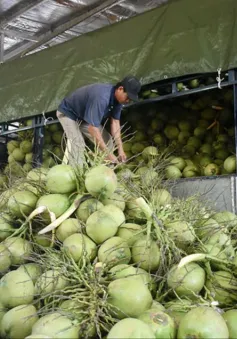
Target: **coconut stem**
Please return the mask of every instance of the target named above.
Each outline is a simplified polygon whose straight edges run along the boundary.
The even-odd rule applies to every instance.
[[[83,196],[82,195],[78,195],[72,204],[68,209],[67,211],[63,213],[60,217],[52,222],[51,223],[51,224],[45,227],[45,228],[38,232],[39,235],[44,234],[49,232],[57,228],[60,224],[71,216],[76,210],[79,206],[82,201]]]
[[[147,219],[147,220],[151,220],[153,213],[153,212],[150,207],[146,202],[144,199],[145,198],[140,197],[135,200],[135,202],[140,209],[142,210],[145,215]]]

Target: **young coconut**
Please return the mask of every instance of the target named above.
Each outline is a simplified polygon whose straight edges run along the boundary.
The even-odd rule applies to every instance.
[[[217,311],[210,307],[199,306],[191,310],[181,319],[180,324],[178,329],[178,333],[177,338],[185,338],[190,337],[194,338],[196,337],[200,338],[227,339],[229,338],[229,331],[224,319],[222,317]]]
[[[118,230],[117,235],[118,236],[124,239],[128,243],[129,247],[132,247],[136,241],[144,237],[143,230],[142,226],[137,224],[131,223],[125,223],[121,225]]]
[[[160,261],[160,250],[158,246],[155,241],[151,240],[147,240],[144,236],[144,239],[137,240],[134,244],[132,248],[132,258],[133,262],[137,264],[141,268],[149,272],[150,271],[154,271],[158,269]]]
[[[73,259],[76,263],[80,262],[80,260],[85,259],[92,261],[96,257],[97,251],[97,247],[95,243],[88,237],[86,235],[80,234],[75,233],[70,236],[64,240],[63,244],[63,248],[65,249],[67,253],[71,255]]]
[[[130,262],[131,258],[131,253],[128,245],[126,241],[123,239],[119,237],[113,237],[109,239],[108,239],[101,245],[99,249],[98,254],[99,261],[105,264],[110,267],[115,266],[119,264],[127,264]]]
[[[40,276],[43,272],[42,271],[42,267],[39,265],[35,263],[27,263],[22,265],[16,270],[21,271],[25,272],[32,280],[34,284],[36,281]]]
[[[26,273],[21,271],[16,270],[8,273],[3,276],[0,281],[0,301],[4,307],[11,308],[21,305],[26,304],[31,304],[33,300],[34,294],[34,285],[32,281]]]
[[[27,335],[31,334],[32,328],[35,323],[38,319],[37,312],[36,308],[32,305],[21,305],[16,307],[15,307],[10,310],[3,316],[1,324],[1,335],[8,338],[13,339],[25,338]]]
[[[11,263],[14,265],[19,265],[24,263],[29,260],[32,250],[32,246],[29,241],[19,237],[12,237],[4,240],[3,245],[8,249],[11,254]]]
[[[190,263],[183,267],[179,269],[177,265],[172,267],[168,274],[167,281],[168,286],[176,292],[180,297],[184,297],[184,296],[192,298],[200,292],[204,286],[205,282],[205,270],[195,263]]]
[[[156,338],[155,335],[152,330],[147,324],[142,321],[138,319],[131,318],[128,318],[121,320],[116,324],[113,326],[109,333],[107,337],[107,339],[112,339],[116,338],[125,339],[129,338],[130,339],[142,339],[147,338],[151,339]]]
[[[41,196],[37,202],[36,207],[45,206],[49,209],[49,211],[54,213],[56,218],[60,216],[69,208],[70,204],[69,199],[66,195],[60,194],[47,194],[49,195],[45,195]],[[51,220],[48,212],[43,212],[41,215],[44,221],[49,223]]]
[[[76,176],[73,168],[69,165],[60,164],[60,165],[53,166],[48,172],[46,178],[46,186],[47,190],[51,193],[57,193],[61,194],[70,193],[74,192],[76,190],[77,186]]]
[[[1,274],[7,271],[11,264],[11,254],[7,247],[2,244],[0,244],[0,274]]]
[[[86,222],[90,215],[99,210],[104,206],[100,201],[94,198],[89,198],[82,202],[78,208],[75,213],[78,219],[83,222],[86,223]]]
[[[78,339],[78,335],[80,327],[80,326],[77,322],[70,319],[68,317],[64,316],[59,313],[53,312],[55,313],[48,314],[42,317],[33,325],[32,332],[32,338],[34,334],[35,335],[45,335],[53,338],[56,339],[64,338],[65,339]]]
[[[85,185],[87,190],[92,196],[97,198],[102,199],[110,198],[116,189],[117,187],[117,179],[116,175],[112,169],[108,167],[103,165],[99,165],[89,170],[85,178]]]
[[[14,228],[12,225],[13,221],[13,218],[7,213],[1,213],[0,218],[0,242],[4,240],[13,233],[15,229]]]
[[[112,237],[117,233],[119,226],[123,224],[125,220],[125,216],[123,212],[117,207],[113,205],[106,205],[99,210],[95,212],[87,219],[86,226],[86,233],[95,243],[99,244]]]
[[[153,309],[152,310],[148,310],[141,314],[138,319],[148,324],[154,333],[156,338],[165,338],[174,339],[176,336],[176,332],[175,323],[173,319],[167,314],[161,311],[157,311]]]
[[[237,338],[237,309],[232,309],[227,311],[222,315],[224,319],[226,322],[229,332],[229,338]]]
[[[113,306],[113,311],[118,319],[122,319],[128,317],[138,317],[144,312],[150,308],[152,304],[152,297],[148,289],[143,282],[139,279],[131,277],[123,278],[111,282],[108,287],[108,303]]]
[[[9,199],[8,204],[8,208],[12,215],[16,217],[17,218],[21,218],[25,216],[28,216],[34,209],[36,205],[38,198],[35,194],[29,191],[21,191],[14,193]]]
[[[82,229],[82,227],[78,219],[74,218],[68,218],[60,224],[58,228],[56,230],[56,236],[58,240],[62,242],[71,235],[77,233],[81,233]]]
[[[36,280],[35,287],[35,295],[42,297],[54,292],[61,291],[68,285],[68,282],[62,274],[62,272],[56,269],[52,270],[49,270],[44,273]]]

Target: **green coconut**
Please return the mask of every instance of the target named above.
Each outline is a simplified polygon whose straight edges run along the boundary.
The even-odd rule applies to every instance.
[[[24,338],[29,335],[31,334],[32,328],[38,319],[37,312],[36,308],[32,305],[22,305],[15,307],[8,311],[3,317],[1,324],[1,334],[5,337],[9,338],[10,339],[15,339]]]
[[[166,303],[165,306],[166,313],[171,316],[174,319],[175,323],[177,329],[181,320],[188,312],[192,307],[193,306],[191,301],[186,299],[175,299]]]
[[[127,264],[130,262],[131,258],[131,253],[129,247],[127,243],[124,239],[117,236],[106,240],[100,247],[98,253],[98,255],[99,261],[105,264],[110,267],[120,264]]]
[[[140,238],[143,237],[143,230],[142,226],[134,223],[123,223],[119,228],[117,234],[117,236],[123,238],[127,243],[129,247],[132,247],[135,242]]]
[[[136,267],[136,275],[135,277],[142,280],[142,281],[149,290],[151,293],[156,292],[157,288],[157,283],[156,285],[155,281],[150,273],[143,269],[139,267]]]
[[[178,142],[182,144],[182,145],[186,144],[188,140],[191,135],[189,131],[181,131],[178,136]]]
[[[165,189],[156,189],[151,195],[151,200],[154,206],[157,207],[165,206],[170,204],[172,200],[172,197],[170,193]]]
[[[31,304],[33,300],[34,294],[34,286],[33,282],[25,272],[16,270],[8,273],[3,276],[0,281],[0,301],[4,307],[11,308],[21,305],[26,304]]]
[[[41,168],[44,168],[48,170],[56,165],[56,163],[53,157],[52,156],[48,156],[44,158],[41,165]]]
[[[26,339],[53,339],[53,338],[46,335],[40,334],[32,334],[34,335],[30,335],[25,338]]]
[[[138,240],[134,243],[134,244],[132,248],[132,259],[134,263],[138,264],[140,268],[142,268],[147,271],[154,271],[158,269],[160,262],[160,250],[158,246],[155,241],[151,240],[147,242],[146,238]]]
[[[181,319],[180,324],[178,329],[178,333],[177,337],[181,339],[194,338],[207,339],[205,338],[216,339],[229,339],[229,333],[228,328],[224,320],[219,312],[210,307],[199,306],[191,310]]]
[[[191,145],[192,146],[196,149],[200,148],[201,146],[201,142],[199,138],[195,136],[193,136],[189,138],[187,144],[187,145]]]
[[[95,243],[99,244],[112,237],[117,233],[118,227],[122,225],[125,220],[125,216],[123,212],[117,207],[113,205],[106,205],[99,210],[90,215],[86,222],[86,233]]]
[[[20,143],[20,142],[16,140],[12,140],[8,142],[7,145],[7,149],[9,154],[13,152],[14,150],[15,149],[19,147]]]
[[[151,126],[150,124],[151,129],[155,131],[159,131],[163,129],[164,125],[164,122],[162,120],[152,119],[151,122]]]
[[[28,171],[32,170],[32,168],[33,168],[31,164],[27,163],[23,165],[23,170],[26,172],[30,172]]]
[[[153,300],[153,302],[151,306],[150,310],[160,311],[164,312],[162,311],[165,311],[165,308],[162,304],[155,300]]]
[[[25,155],[25,162],[28,163],[32,163],[33,159],[33,153],[31,152],[26,154]]]
[[[212,146],[209,144],[205,143],[204,145],[203,143],[199,150],[200,152],[206,154],[211,155],[213,151]]]
[[[52,136],[51,136],[53,141],[57,144],[59,144],[60,146],[63,135],[63,131],[59,131],[61,130],[53,132]]]
[[[162,134],[158,134],[158,133],[154,135],[153,138],[154,143],[158,145],[164,145],[165,143],[165,138]]]
[[[237,301],[236,291],[237,289],[237,280],[233,275],[232,273],[224,271],[215,271],[217,272],[213,272],[213,275],[207,278],[206,285],[207,289],[210,291],[211,295],[214,299],[214,300],[218,301],[220,305],[232,305],[232,303]]]
[[[181,120],[178,124],[179,129],[182,131],[189,131],[191,129],[191,125],[189,121],[185,120]]]
[[[78,339],[78,335],[80,328],[79,324],[71,319],[65,316],[60,314],[60,313],[55,312],[46,315],[40,318],[33,326],[32,331],[32,338],[34,338],[33,336],[38,335],[42,335],[42,339],[43,337],[45,335],[55,339]]]
[[[117,279],[129,277],[135,277],[137,273],[137,269],[134,267],[130,265],[126,264],[119,264],[117,265],[112,267],[109,271],[109,272],[111,279],[115,280]]]
[[[2,244],[0,244],[0,274],[1,274],[7,271],[11,264],[11,254],[7,247]]]
[[[199,126],[195,128],[193,134],[194,132],[194,136],[198,137],[201,141],[204,137],[207,131],[206,128]]]
[[[84,257],[91,261],[95,258],[97,253],[97,249],[96,245],[90,238],[85,235],[79,233],[75,233],[66,238],[63,242],[63,246],[66,251],[71,255],[75,262],[78,262]]]
[[[166,125],[165,130],[164,128],[164,133],[166,137],[170,140],[173,140],[178,138],[180,130],[179,132],[179,129],[174,125]]]
[[[109,198],[113,194],[117,187],[117,178],[115,173],[112,169],[108,167],[103,165],[99,165],[99,166],[94,167],[87,172],[85,178],[85,185],[88,192],[94,197],[102,199]]]
[[[153,309],[152,310],[148,310],[146,311],[141,315],[137,318],[148,324],[154,333],[156,338],[167,338],[174,339],[176,336],[176,332],[175,323],[173,319],[167,314],[161,311],[157,311]]]
[[[73,234],[78,233],[80,233],[82,229],[82,227],[78,219],[74,218],[68,218],[62,222],[56,230],[56,236],[59,241],[63,242],[65,239]]]
[[[27,174],[27,179],[31,180],[32,181],[41,182],[45,182],[46,180],[47,175],[48,171],[48,169],[44,168],[40,167],[42,168],[35,168],[29,172]]]
[[[42,273],[42,267],[39,265],[35,263],[28,263],[21,265],[18,269],[18,271],[22,271],[25,272],[32,280],[34,284],[38,278],[39,278]]]
[[[83,221],[85,223],[89,217],[90,215],[99,210],[104,206],[100,201],[94,198],[90,198],[82,202],[78,208],[75,213],[79,220]]]
[[[185,167],[183,171],[183,177],[187,178],[190,177],[194,177],[198,176],[200,172],[197,166],[193,165],[189,165]]]
[[[144,312],[150,308],[152,304],[152,297],[148,289],[143,282],[139,279],[131,277],[116,279],[109,284],[108,289],[108,303],[114,307],[114,312],[117,318],[121,319],[129,317],[137,318]]]
[[[106,205],[113,205],[119,208],[123,211],[124,211],[125,207],[125,199],[122,197],[123,196],[117,193],[115,191],[110,198],[104,199],[102,201],[103,204]]]
[[[214,164],[216,163],[210,163],[212,164],[208,164],[204,169],[204,175],[207,176],[214,176],[220,174],[220,170],[218,166],[219,165]]]
[[[166,167],[165,171],[165,175],[166,179],[177,179],[182,177],[182,175],[181,171],[177,167],[173,165],[170,165]]]
[[[183,221],[172,221],[174,222],[166,223],[164,224],[165,228],[166,228],[169,235],[174,241],[178,247],[182,248],[186,248],[186,246],[190,244],[195,240],[195,236],[193,231],[191,227],[187,222]]]
[[[7,176],[3,174],[0,172],[0,189],[3,188],[5,188],[8,181],[8,180]]]
[[[221,211],[223,212],[214,213],[216,214],[212,215],[212,219],[213,219],[219,224],[222,226],[229,227],[233,227],[237,225],[237,216],[233,213],[229,211]]]
[[[12,225],[13,221],[12,217],[9,214],[5,213],[1,213],[0,216],[0,242],[7,238],[9,236],[13,233],[15,229],[14,228]]]
[[[172,267],[168,274],[167,281],[168,286],[173,290],[181,297],[187,297],[191,298],[200,293],[200,292],[204,286],[205,282],[205,270],[195,263],[190,263],[180,268],[176,265]]]
[[[133,139],[135,141],[139,141],[137,142],[142,141],[146,139],[146,137],[145,133],[141,131],[137,131],[135,134],[135,135]]]
[[[33,147],[32,142],[28,140],[23,140],[20,144],[20,148],[22,152],[26,154],[31,152]]]
[[[69,208],[70,204],[69,198],[65,195],[61,194],[47,194],[49,195],[45,195],[41,196],[37,202],[36,207],[45,206],[49,209],[49,211],[54,213],[56,218],[60,216]],[[50,221],[49,213],[46,211],[41,214],[42,218],[47,222],[51,222]]]
[[[62,291],[68,284],[68,280],[66,280],[61,271],[60,271],[56,269],[51,269],[53,270],[48,270],[44,273],[38,277],[35,283],[34,292],[36,296],[42,296],[50,294],[54,292]]]
[[[215,152],[215,156],[216,158],[224,161],[224,160],[228,158],[229,154],[229,151],[225,149],[220,149],[216,151]]]
[[[158,149],[156,147],[152,146],[147,146],[149,147],[145,147],[142,152],[142,157],[145,161],[149,161],[149,160],[154,158],[157,157],[158,153]]]
[[[27,216],[35,209],[38,198],[34,193],[24,190],[26,191],[20,191],[15,193],[9,198],[8,205],[9,210],[15,217],[20,218],[24,216]]]
[[[32,250],[32,246],[29,241],[19,237],[12,237],[4,240],[3,244],[7,247],[11,254],[11,261],[13,265],[17,265],[25,263],[29,258],[31,254]]]
[[[15,148],[12,153],[12,157],[13,157],[15,161],[19,161],[19,162],[23,161],[25,157],[25,153],[19,148]]]
[[[131,151],[133,154],[137,154],[142,152],[145,147],[144,146],[144,145],[138,142],[136,142],[132,145],[131,150]]]
[[[183,170],[186,165],[186,163],[184,159],[180,157],[174,157],[170,162],[171,164],[175,166],[181,171]]]
[[[58,194],[70,193],[74,192],[77,188],[76,176],[73,168],[69,165],[60,164],[53,167],[48,171],[46,178],[46,186],[47,190],[51,193],[60,193]]]
[[[142,339],[147,338],[151,339],[156,338],[152,330],[147,324],[142,321],[138,319],[132,318],[127,318],[122,320],[121,320],[113,326],[107,336],[107,339],[115,339],[113,338],[125,339],[129,338],[130,339]]]
[[[227,157],[224,162],[224,168],[226,172],[230,174],[235,173],[236,169],[236,156],[234,155],[230,155],[232,156]]]
[[[222,315],[224,319],[226,322],[229,332],[229,338],[237,338],[237,309],[232,309],[227,311]]]

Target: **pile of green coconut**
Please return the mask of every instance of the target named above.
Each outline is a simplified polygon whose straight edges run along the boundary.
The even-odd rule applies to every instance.
[[[151,149],[147,149],[142,156],[150,165],[150,170],[140,174],[120,165],[113,167],[91,156],[83,169],[65,164],[58,164],[50,168],[42,167],[32,169],[23,176],[7,178],[1,185],[0,206],[0,338],[14,339],[53,338],[96,338],[233,338],[237,338],[237,311],[236,307],[237,273],[236,238],[237,216],[227,211],[217,212],[195,195],[185,200],[172,197],[162,176],[161,160],[157,160]],[[158,162],[160,167],[151,167]]]
[[[142,160],[142,153],[145,148],[150,146],[156,148],[157,152],[161,153],[165,152],[170,155],[170,162],[166,167],[165,179],[174,179],[204,176],[228,175],[236,172],[235,139],[234,122],[233,89],[226,89],[209,91],[204,93],[194,94],[168,101],[164,101],[137,106],[128,108],[124,115],[124,134],[127,138],[124,147],[131,166],[137,166]]]

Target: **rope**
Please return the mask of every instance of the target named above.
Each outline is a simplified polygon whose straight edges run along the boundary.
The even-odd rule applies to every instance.
[[[219,68],[217,69],[218,77],[217,75],[216,79],[218,83],[218,88],[221,89],[222,89],[221,84],[221,83],[224,79],[225,78],[221,78],[221,68]]]
[[[42,112],[42,113],[44,120],[44,126],[48,125],[47,124],[47,122],[51,121],[54,119],[52,117],[46,118],[45,116],[45,112]]]

